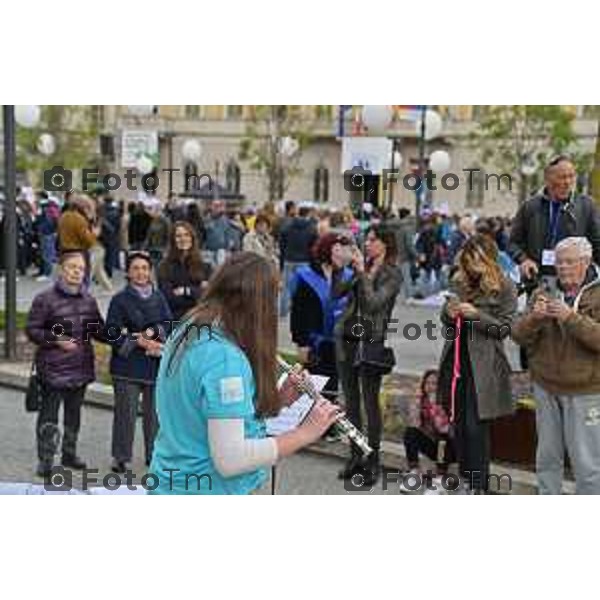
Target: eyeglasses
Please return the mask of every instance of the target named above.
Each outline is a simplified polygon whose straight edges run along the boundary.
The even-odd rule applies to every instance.
[[[579,258],[575,258],[577,259],[566,259],[558,260],[557,258],[556,263],[555,263],[557,267],[562,266],[574,266],[582,262],[583,259]]]
[[[150,253],[146,251],[138,250],[131,252],[127,255],[128,260],[131,261],[137,258],[151,259],[150,258]]]

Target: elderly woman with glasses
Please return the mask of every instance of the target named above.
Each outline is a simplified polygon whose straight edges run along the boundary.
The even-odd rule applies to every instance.
[[[103,341],[103,322],[96,299],[90,295],[84,284],[86,265],[85,253],[80,251],[62,252],[60,257],[58,279],[50,288],[39,293],[34,299],[28,317],[26,332],[28,337],[37,347],[34,360],[42,390],[42,401],[36,425],[36,435],[39,464],[37,470],[38,477],[46,477],[51,474],[60,438],[58,419],[59,407],[63,404],[62,466],[80,470],[86,468],[86,463],[77,455],[77,449],[81,418],[81,409],[87,385],[95,381],[95,357],[92,339]]]
[[[527,349],[530,360],[530,369],[534,387],[538,441],[536,465],[539,494],[561,494],[565,450],[567,450],[576,481],[577,494],[600,494],[600,281],[596,267],[592,263],[593,247],[585,237],[571,237],[563,240],[556,247],[557,284],[553,286],[542,286],[534,292],[529,310],[513,329],[513,339]]]

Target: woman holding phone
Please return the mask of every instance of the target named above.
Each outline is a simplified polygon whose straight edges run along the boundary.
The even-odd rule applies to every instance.
[[[442,310],[441,319],[446,328],[444,335],[446,340],[441,357],[439,372],[438,394],[450,417],[461,471],[467,483],[467,491],[484,494],[488,490],[490,454],[490,441],[489,426],[492,419],[511,414],[514,409],[510,381],[511,368],[504,347],[504,340],[509,337],[517,306],[517,298],[514,284],[502,271],[497,259],[497,245],[488,236],[477,234],[467,240],[457,257],[457,268],[451,280],[451,291]]]
[[[338,408],[323,399],[318,401],[304,422],[294,431],[272,438],[266,437],[265,418],[279,413],[281,408],[292,403],[297,397],[295,376],[286,380],[279,390],[276,381],[277,302],[278,278],[272,262],[254,253],[242,253],[232,256],[214,275],[202,299],[165,345],[157,383],[157,412],[160,425],[150,470],[158,483],[150,494],[248,494],[257,492],[267,481],[267,469],[283,458],[318,440],[339,416]]]

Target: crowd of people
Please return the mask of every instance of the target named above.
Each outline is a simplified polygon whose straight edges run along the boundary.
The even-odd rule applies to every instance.
[[[56,282],[34,299],[26,331],[37,347],[36,364],[47,393],[36,427],[40,477],[50,474],[59,439],[58,406],[65,403],[61,464],[78,469],[86,465],[77,453],[81,405],[86,386],[95,379],[93,341],[110,345],[115,404],[112,437],[113,471],[124,473],[131,462],[136,415],[142,398],[146,464],[152,470],[180,469],[175,488],[182,493],[186,474],[208,473],[220,493],[250,493],[264,486],[268,467],[324,435],[334,436],[341,397],[349,420],[362,430],[364,413],[370,453],[366,458],[354,443],[339,478],[375,484],[381,471],[382,416],[379,399],[383,376],[403,361],[386,346],[386,328],[400,295],[407,303],[446,290],[439,320],[456,334],[445,343],[438,367],[426,372],[406,430],[405,442],[409,468],[417,472],[421,453],[437,463],[438,478],[457,460],[467,494],[488,492],[491,422],[514,411],[505,342],[510,336],[524,348],[524,363],[529,362],[537,405],[538,445],[537,465],[540,493],[559,493],[566,449],[581,493],[600,493],[600,387],[596,371],[600,361],[600,310],[597,299],[600,282],[595,265],[600,259],[600,223],[591,199],[575,194],[575,169],[568,157],[558,157],[547,166],[544,190],[522,206],[514,219],[459,217],[424,212],[418,226],[407,208],[393,214],[371,212],[367,221],[349,211],[327,211],[287,201],[281,215],[268,203],[260,210],[228,211],[225,201],[213,200],[205,212],[192,202],[171,198],[163,210],[159,202],[123,204],[110,197],[68,196],[62,209],[43,194],[24,229],[37,239],[24,261],[38,265],[40,277],[48,277],[58,260]],[[292,402],[307,371],[330,378],[310,416],[295,432],[274,438],[265,437],[264,419]],[[287,318],[302,370],[278,384],[275,380],[278,316]],[[106,317],[101,314],[89,287],[92,280],[112,293],[114,271],[124,269],[126,285],[112,296]],[[523,315],[517,312],[518,293],[527,294],[529,302]],[[208,328],[194,338],[180,322]],[[56,322],[77,324],[56,334]],[[84,329],[91,321],[99,324],[90,337]],[[170,493],[163,485],[154,493]]]

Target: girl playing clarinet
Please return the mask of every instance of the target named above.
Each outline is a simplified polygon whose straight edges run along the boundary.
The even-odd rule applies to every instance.
[[[267,480],[267,469],[279,460],[318,440],[339,416],[338,409],[326,400],[319,399],[303,423],[294,431],[272,438],[266,437],[264,419],[277,413],[296,399],[300,375],[288,377],[278,392],[276,376],[277,305],[278,279],[272,262],[254,253],[239,253],[230,258],[213,276],[202,299],[170,338],[164,349],[157,385],[156,398],[159,429],[150,471],[158,485],[152,494],[250,494],[260,489]]]

